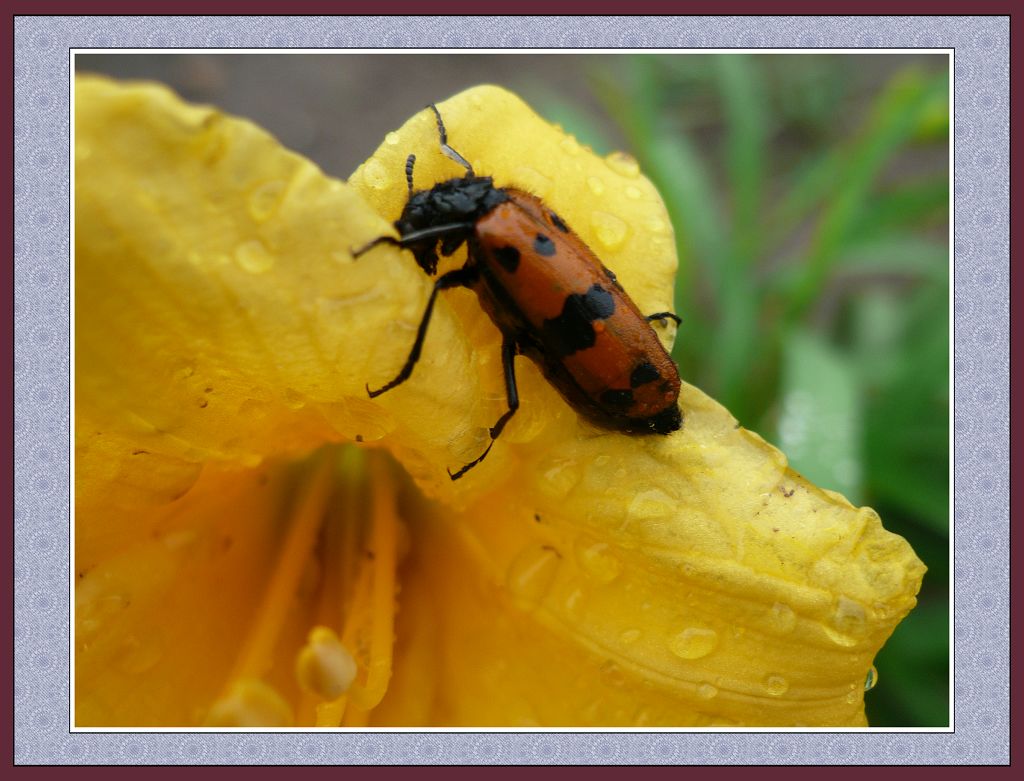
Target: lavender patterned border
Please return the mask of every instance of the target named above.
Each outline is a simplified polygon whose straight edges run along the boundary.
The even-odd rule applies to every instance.
[[[1009,761],[1009,479],[1008,462],[1009,356],[1009,22],[1007,17],[745,17],[573,18],[571,25],[555,17],[458,18],[290,17],[21,17],[15,18],[15,762],[19,764],[258,763],[301,764],[457,764],[894,763],[1003,764]],[[68,722],[69,313],[68,50],[73,47],[300,47],[416,46],[429,41],[434,47],[955,47],[956,135],[954,314],[956,442],[954,481],[957,494],[956,613],[973,619],[957,622],[954,733],[433,733],[291,734],[69,733]]]

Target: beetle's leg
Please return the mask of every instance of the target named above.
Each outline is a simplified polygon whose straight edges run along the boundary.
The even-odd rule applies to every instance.
[[[471,164],[460,154],[448,145],[447,140],[447,134],[440,113],[435,105],[432,102],[428,107],[433,110],[437,120],[437,124],[440,137],[440,146],[443,153],[449,158],[463,166],[467,171],[466,176],[469,177],[474,175]]]
[[[467,266],[447,272],[436,280],[424,313],[419,324],[415,341],[406,362],[397,376],[392,380],[377,390],[370,390],[368,383],[366,388],[370,398],[378,396],[407,380],[420,356],[427,329],[438,293],[443,290],[454,287],[469,286],[476,280],[478,272],[476,268]]]
[[[459,222],[431,227],[408,233],[398,238],[391,236],[381,236],[376,238],[357,250],[352,251],[353,258],[357,258],[371,249],[381,244],[388,244],[402,248],[426,239],[450,236],[459,232],[471,231],[476,225],[471,222]]]
[[[681,318],[672,312],[661,312],[649,315],[645,319],[649,322],[656,320],[660,321],[664,326],[666,319],[671,319],[675,321],[677,325],[681,324]]]
[[[506,335],[503,339],[502,348],[502,360],[508,408],[507,410],[490,430],[491,440],[485,450],[478,458],[467,464],[454,473],[448,470],[449,475],[452,480],[456,480],[462,476],[469,470],[484,460],[497,438],[519,407],[519,400],[514,368],[514,358],[518,351],[516,340]]]

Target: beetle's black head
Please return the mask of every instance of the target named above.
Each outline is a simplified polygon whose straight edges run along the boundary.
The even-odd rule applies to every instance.
[[[430,275],[436,274],[438,242],[443,256],[449,256],[472,235],[477,221],[509,198],[504,190],[494,186],[492,177],[466,176],[436,184],[432,189],[414,192],[410,197],[400,217],[394,224],[403,239],[412,239],[403,243],[413,252],[418,264]],[[414,238],[416,233],[427,233],[421,241]]]

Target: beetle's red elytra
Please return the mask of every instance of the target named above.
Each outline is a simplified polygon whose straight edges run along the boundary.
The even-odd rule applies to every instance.
[[[410,154],[405,165],[409,198],[395,226],[400,238],[381,236],[353,253],[356,257],[385,242],[411,250],[420,268],[433,277],[437,271],[438,251],[447,258],[465,243],[468,257],[463,266],[437,277],[407,360],[396,377],[376,390],[366,389],[373,398],[408,380],[419,358],[438,292],[453,287],[470,287],[503,336],[502,359],[508,407],[489,432],[491,439],[481,456],[448,475],[455,481],[484,459],[519,405],[513,360],[518,353],[531,358],[574,410],[599,427],[635,434],[670,434],[683,426],[678,402],[680,380],[677,368],[650,325],[652,320],[680,319],[670,311],[643,316],[612,273],[560,217],[535,196],[518,189],[495,187],[492,177],[476,176],[469,162],[448,145],[447,133],[438,108],[430,103],[437,120],[441,152],[465,168],[465,176],[437,183],[430,190],[413,190],[414,155]]]

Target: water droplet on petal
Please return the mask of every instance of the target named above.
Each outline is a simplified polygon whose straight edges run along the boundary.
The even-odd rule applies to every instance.
[[[581,149],[579,142],[572,136],[566,136],[560,143],[561,149],[567,154],[574,156],[580,153]]]
[[[620,636],[620,641],[624,644],[631,644],[637,641],[641,635],[640,629],[630,629],[622,632]]]
[[[614,554],[607,543],[595,543],[580,550],[578,556],[582,569],[592,578],[600,583],[609,583],[618,577],[622,569],[622,563]]]
[[[593,194],[599,196],[604,194],[606,188],[605,183],[599,177],[592,176],[587,179],[587,186]]]
[[[650,217],[644,223],[644,227],[651,233],[658,236],[663,236],[669,234],[669,226],[661,217]]]
[[[283,395],[284,404],[290,409],[296,410],[303,408],[306,404],[306,396],[291,388],[285,388]]]
[[[878,672],[875,666],[872,666],[869,671],[865,679],[864,690],[869,691],[877,685],[878,679]]]
[[[772,606],[769,612],[769,622],[771,627],[776,631],[780,633],[786,633],[790,632],[795,628],[796,622],[796,614],[789,606],[783,603],[776,602]]]
[[[784,677],[777,675],[770,675],[765,681],[765,689],[767,693],[773,696],[782,696],[789,690],[789,682]]]
[[[675,503],[669,495],[659,489],[649,489],[637,493],[632,499],[627,509],[627,520],[632,521],[662,521],[675,516]],[[687,570],[684,564],[684,571],[690,574],[693,570]]]
[[[718,642],[718,635],[714,630],[700,627],[689,627],[671,638],[669,644],[670,650],[677,656],[684,659],[698,659],[706,656],[714,650]]]
[[[697,694],[701,699],[710,700],[717,696],[718,690],[716,687],[708,683],[704,683],[697,687]]]
[[[632,185],[626,187],[624,192],[627,197],[632,200],[639,200],[642,194],[640,189]]]
[[[547,593],[554,580],[560,565],[560,559],[554,549],[548,547],[530,546],[523,550],[513,561],[509,568],[506,580],[511,591],[518,597],[533,602],[539,602]]]
[[[363,172],[364,179],[371,188],[378,190],[385,190],[391,185],[393,180],[391,175],[381,162],[375,159],[371,159],[364,165]]]
[[[597,239],[604,249],[613,250],[621,246],[625,240],[628,232],[628,225],[624,220],[612,214],[601,211],[594,211],[591,216],[591,223],[596,234]]]
[[[832,641],[841,646],[848,647],[856,645],[863,637],[867,630],[867,620],[865,608],[859,603],[846,597],[840,597],[835,611],[831,619],[831,624],[824,627],[825,632]]]
[[[611,169],[620,175],[633,178],[639,175],[639,164],[633,156],[627,153],[621,152],[614,152],[606,157],[606,162]]]
[[[235,251],[235,260],[242,269],[253,274],[262,274],[267,272],[274,266],[274,257],[258,238],[239,244]]]
[[[164,643],[158,633],[148,633],[141,637],[134,635],[129,636],[122,642],[118,659],[118,666],[122,672],[131,675],[141,674],[153,668],[162,658],[164,651]]]
[[[399,134],[394,131],[390,131],[385,136],[385,143],[393,146],[398,144],[400,139]]]
[[[541,468],[539,487],[544,494],[552,498],[564,498],[577,485],[581,478],[580,468],[576,460],[556,459]]]
[[[525,190],[535,195],[543,200],[547,199],[553,189],[553,182],[548,176],[533,168],[526,166],[519,166],[514,173],[514,181]]]
[[[608,660],[602,664],[600,671],[606,679],[612,686],[621,687],[626,683],[626,677],[620,666],[612,660]]]
[[[253,190],[248,198],[248,205],[251,216],[259,222],[265,221],[275,212],[285,190],[285,183],[280,180],[275,180],[264,183]]]

